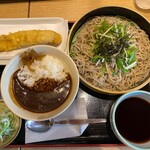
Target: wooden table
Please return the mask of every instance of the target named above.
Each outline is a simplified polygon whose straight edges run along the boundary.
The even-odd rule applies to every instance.
[[[32,17],[51,17],[53,16],[62,17],[68,20],[69,21],[75,21],[81,17],[83,15],[89,11],[96,8],[106,6],[111,6],[109,5],[116,6],[121,6],[129,8],[138,12],[145,16],[149,21],[150,19],[150,11],[143,11],[136,7],[135,2],[134,0],[47,0],[39,1],[31,0],[30,3],[30,12],[29,16]]]
[[[26,1],[20,0],[1,0],[0,3],[0,18],[27,18],[29,15],[29,1],[27,0]]]
[[[138,8],[135,4],[135,0],[1,0],[0,3],[0,18],[18,18],[37,17],[62,17],[69,21],[75,21],[79,19],[80,17],[86,13],[91,10],[99,7],[110,6],[121,6],[129,8],[136,11],[140,13],[144,16],[149,20],[150,20],[150,11],[143,11]]]

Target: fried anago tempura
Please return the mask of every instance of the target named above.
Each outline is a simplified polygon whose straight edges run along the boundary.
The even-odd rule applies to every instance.
[[[25,47],[40,44],[45,44],[52,45],[56,46],[60,44],[62,40],[62,38],[60,34],[55,32],[56,31],[48,30],[29,30],[25,31],[20,31],[12,33],[10,33],[7,35],[0,35],[0,51],[9,51],[14,50],[16,49]]]

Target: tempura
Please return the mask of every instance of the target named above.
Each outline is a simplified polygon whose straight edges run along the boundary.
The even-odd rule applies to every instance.
[[[25,31],[20,31],[12,33],[10,33],[7,35],[0,35],[0,51],[10,51],[21,48],[34,45],[43,44],[58,46],[61,43],[62,39],[61,35],[58,33],[54,31],[50,30],[23,30]]]

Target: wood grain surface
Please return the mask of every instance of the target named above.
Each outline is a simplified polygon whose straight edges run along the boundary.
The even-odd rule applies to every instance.
[[[29,15],[29,0],[23,0],[25,1],[21,0],[0,0],[0,18],[27,18]]]
[[[47,0],[39,1],[31,0],[30,3],[30,17],[62,17],[69,21],[75,21],[77,20],[83,15],[89,11],[90,11],[93,9],[106,6],[120,6],[124,7],[129,8],[136,11],[140,13],[144,16],[149,20],[150,20],[150,11],[143,11],[136,6],[135,4],[135,0]]]

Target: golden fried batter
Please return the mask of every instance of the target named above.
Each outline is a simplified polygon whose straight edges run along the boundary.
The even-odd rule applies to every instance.
[[[62,40],[62,38],[60,34],[55,32],[56,31],[48,30],[28,30],[26,31],[20,31],[12,33],[10,33],[7,35],[0,35],[0,51],[10,51],[16,49],[25,47],[40,44],[45,44],[52,45],[56,46],[60,44]]]

